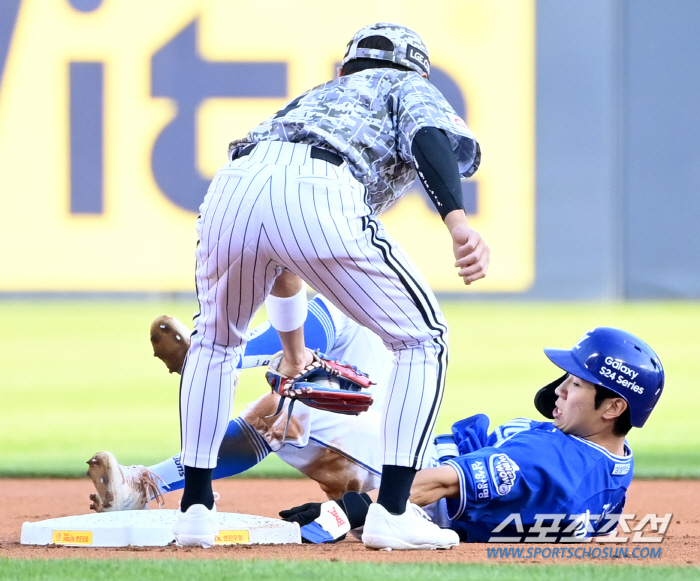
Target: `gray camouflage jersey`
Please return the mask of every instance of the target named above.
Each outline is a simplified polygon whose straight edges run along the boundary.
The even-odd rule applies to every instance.
[[[415,72],[406,72],[393,69],[369,69],[333,80],[311,90],[289,103],[286,107],[254,129],[244,138],[232,142],[229,146],[229,154],[232,158],[238,150],[252,143],[263,141],[282,141],[315,145],[338,152],[347,162],[354,177],[367,187],[367,200],[375,213],[379,214],[399,198],[416,177],[415,165],[411,149],[412,139],[421,127],[435,127],[443,130],[448,136],[457,157],[460,173],[467,178],[477,170],[480,160],[479,147],[472,133],[439,91],[428,81]]]

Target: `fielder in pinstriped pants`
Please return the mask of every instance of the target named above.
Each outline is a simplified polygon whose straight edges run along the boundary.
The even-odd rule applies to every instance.
[[[309,157],[310,145],[269,142],[258,145],[252,154],[234,161],[218,172],[206,197],[198,223],[197,280],[201,312],[197,320],[182,380],[183,464],[210,469],[216,465],[216,454],[231,415],[233,375],[250,321],[261,305],[282,267],[295,272],[349,316],[376,333],[397,356],[386,399],[384,436],[386,452],[384,464],[419,467],[441,403],[447,359],[446,324],[431,290],[372,214],[371,209],[363,200],[363,187],[345,167]]]
[[[478,168],[481,153],[474,136],[436,88],[427,81],[429,70],[428,52],[419,36],[402,26],[381,23],[363,28],[350,43],[337,79],[305,93],[229,147],[230,162],[218,171],[199,211],[196,283],[200,308],[182,375],[181,390],[182,461],[185,468],[185,489],[175,533],[179,543],[207,546],[213,543],[214,505],[210,476],[231,415],[236,366],[243,349],[251,319],[280,281],[305,281],[350,317],[376,333],[396,356],[384,399],[382,438],[384,461],[378,499],[368,515],[363,540],[370,549],[449,548],[457,543],[456,535],[424,520],[408,503],[411,483],[424,458],[442,400],[447,362],[447,326],[432,291],[400,248],[386,234],[376,216],[398,199],[418,175],[450,232],[459,275],[468,284],[486,275],[490,251],[479,235],[468,226],[461,193],[460,175],[470,177]],[[292,377],[304,364],[303,322],[279,331],[285,355],[279,369],[288,364]]]

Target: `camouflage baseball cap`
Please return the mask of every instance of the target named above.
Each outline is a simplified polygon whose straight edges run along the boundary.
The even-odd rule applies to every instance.
[[[416,72],[429,74],[430,66],[427,48],[420,37],[414,32],[406,27],[390,23],[377,23],[366,26],[356,33],[349,43],[342,65],[353,59],[365,58],[385,60],[407,67]],[[360,41],[371,36],[380,36],[390,40],[394,47],[394,51],[363,48],[357,48]]]

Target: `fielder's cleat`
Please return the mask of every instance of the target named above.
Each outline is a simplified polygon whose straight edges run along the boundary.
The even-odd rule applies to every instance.
[[[448,529],[443,529],[434,524],[423,510],[415,504],[408,503],[406,511],[400,515],[393,515],[378,503],[372,503],[369,507],[362,536],[362,540],[366,547],[379,550],[408,550],[431,549],[448,549],[459,544],[459,537],[456,532]]]
[[[207,509],[205,505],[201,504],[194,504],[189,507],[185,513],[178,511],[176,524],[173,529],[176,543],[180,546],[192,546],[206,548],[211,548],[215,542],[215,538],[219,531],[218,517],[215,503],[211,510]]]
[[[89,495],[92,502],[90,509],[100,512],[139,510],[146,508],[149,501],[154,498],[158,501],[159,508],[163,506],[163,498],[155,479],[162,481],[158,476],[141,465],[123,466],[119,464],[113,454],[109,452],[98,452],[87,462],[89,466],[87,475],[91,478],[96,489],[96,494]]]

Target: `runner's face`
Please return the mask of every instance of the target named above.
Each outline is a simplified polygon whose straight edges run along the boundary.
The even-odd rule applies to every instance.
[[[553,424],[565,433],[582,437],[588,437],[599,428],[603,413],[601,409],[595,410],[595,398],[596,392],[595,385],[573,375],[569,374],[565,381],[560,384],[555,390],[557,398],[553,412],[554,419]]]

